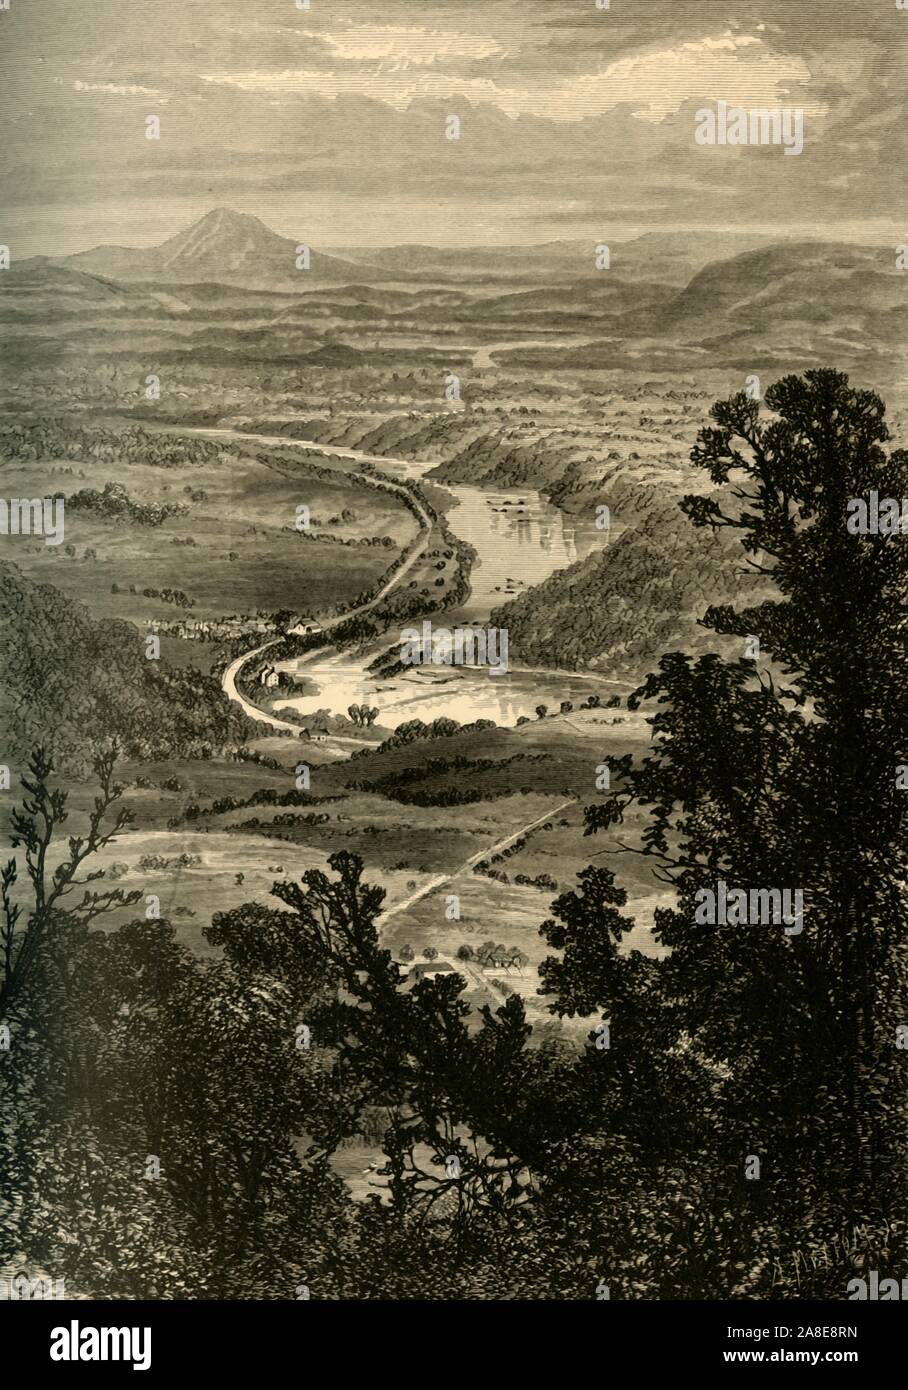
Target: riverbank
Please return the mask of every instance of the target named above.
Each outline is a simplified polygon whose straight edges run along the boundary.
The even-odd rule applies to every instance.
[[[272,462],[280,468],[295,454],[312,464],[322,455],[359,466],[341,470],[343,478],[395,494],[420,518],[420,534],[375,591],[346,611],[321,621],[320,631],[358,640],[357,652],[295,652],[292,634],[256,647],[232,661],[223,675],[224,691],[253,717],[281,732],[299,732],[299,720],[323,711],[343,717],[350,705],[366,702],[380,710],[379,722],[393,728],[412,718],[450,717],[463,724],[486,718],[508,727],[538,715],[539,709],[578,703],[598,684],[610,695],[618,683],[596,673],[514,668],[499,674],[467,668],[418,668],[384,679],[367,669],[382,648],[381,631],[431,617],[443,625],[485,622],[494,606],[525,592],[604,541],[592,525],[582,534],[531,488],[510,492],[468,487],[447,488],[454,503],[443,518],[414,491],[414,484],[433,468],[433,462],[383,456],[349,447],[325,445],[316,440],[226,428],[193,427],[184,433],[224,442],[237,441],[281,450],[282,457]],[[275,703],[273,713],[259,708],[243,686],[242,673],[266,653],[277,669],[307,674],[307,693]],[[469,562],[469,590],[459,592],[452,575],[462,576]],[[431,550],[429,542],[436,527],[450,543]],[[430,584],[422,584],[421,564],[436,568]],[[448,583],[435,599],[439,571],[447,572]]]

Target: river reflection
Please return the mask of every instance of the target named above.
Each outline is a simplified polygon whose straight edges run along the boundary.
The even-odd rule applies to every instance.
[[[438,717],[450,717],[463,724],[486,718],[500,725],[513,726],[521,715],[534,718],[537,705],[543,704],[556,713],[562,699],[577,705],[593,693],[604,697],[611,682],[604,678],[515,671],[492,675],[488,671],[461,667],[423,666],[389,680],[376,679],[366,668],[366,663],[355,661],[345,654],[308,663],[304,657],[282,667],[305,676],[305,694],[275,703],[276,714],[289,707],[306,716],[327,710],[333,714],[345,714],[350,704],[366,704],[380,710],[376,723],[392,728],[417,717],[427,723]]]
[[[298,658],[277,666],[300,677],[300,693],[275,703],[274,710],[293,709],[308,717],[324,710],[333,715],[347,714],[350,704],[365,704],[380,711],[377,722],[391,728],[416,717],[426,722],[445,715],[464,723],[486,718],[510,726],[521,716],[533,717],[539,704],[556,711],[563,699],[575,704],[593,694],[605,695],[617,683],[605,677],[529,671],[490,674],[489,670],[460,667],[415,668],[387,680],[377,680],[367,668],[379,653],[395,646],[397,633],[389,632],[384,642],[357,660],[347,653]],[[615,540],[622,527],[613,525],[610,532],[598,530],[593,519],[570,518],[530,488],[504,490],[441,484],[428,477],[431,486],[443,488],[455,501],[446,518],[451,531],[475,549],[470,595],[460,608],[432,616],[435,627],[487,623],[490,612],[508,603],[553,574]],[[187,432],[213,438],[236,437],[288,447],[293,444],[334,457],[375,464],[380,470],[399,479],[423,479],[438,465],[431,461],[417,461],[369,454],[357,449],[225,428],[198,427]]]
[[[521,671],[491,674],[487,669],[460,667],[419,667],[389,679],[377,679],[367,668],[379,649],[375,649],[359,660],[345,652],[311,659],[303,657],[279,667],[305,678],[300,694],[275,704],[276,713],[289,708],[308,716],[326,710],[333,714],[346,714],[350,704],[365,704],[379,709],[378,724],[394,728],[414,718],[428,722],[443,715],[464,723],[487,718],[501,725],[513,725],[520,716],[534,717],[538,704],[557,710],[562,699],[576,704],[594,693],[603,693],[610,681],[601,678]],[[531,489],[495,490],[445,485],[456,504],[446,515],[450,529],[478,552],[471,574],[471,594],[462,606],[431,619],[436,626],[486,623],[491,612],[551,575],[608,543],[608,535],[596,529],[594,522],[569,522],[560,511]],[[410,463],[405,469],[410,477],[417,475],[417,467]],[[385,460],[386,471],[404,473]],[[396,644],[391,632],[385,650]],[[425,464],[419,467],[423,473],[433,465]]]
[[[457,486],[446,487],[458,504],[446,515],[450,528],[477,551],[477,560],[471,573],[471,596],[457,613],[458,618],[484,622],[491,611],[549,577],[555,571],[566,567],[604,545],[608,537],[591,522],[566,524],[564,515],[534,491],[499,491]]]

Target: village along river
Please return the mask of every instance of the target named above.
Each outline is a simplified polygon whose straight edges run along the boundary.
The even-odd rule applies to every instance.
[[[302,677],[299,694],[275,703],[275,714],[290,708],[307,717],[321,711],[345,715],[350,704],[366,704],[379,709],[378,723],[391,729],[412,718],[428,721],[445,715],[465,724],[481,718],[512,726],[521,715],[532,717],[539,703],[555,709],[564,698],[576,703],[595,693],[610,694],[607,677],[555,671],[514,669],[512,657],[507,671],[493,672],[486,667],[418,666],[387,679],[378,679],[366,668],[378,653],[397,646],[398,633],[390,630],[385,639],[364,655],[322,652],[278,665]],[[491,611],[607,543],[609,533],[597,530],[593,517],[587,523],[568,518],[533,489],[499,490],[429,482],[442,487],[455,500],[445,519],[450,530],[477,552],[470,576],[470,593],[460,608],[430,615],[433,627],[485,626]],[[421,479],[437,464],[381,456],[302,439],[223,428],[188,431],[214,439],[228,439],[316,451],[326,456],[375,465],[393,479]],[[409,625],[421,629],[421,618],[414,618]]]

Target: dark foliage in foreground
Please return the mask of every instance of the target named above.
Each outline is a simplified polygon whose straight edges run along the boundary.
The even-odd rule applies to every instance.
[[[744,396],[716,406],[694,454],[730,503],[691,497],[685,507],[695,526],[737,530],[746,556],[769,575],[779,597],[748,612],[717,608],[706,620],[731,639],[760,638],[759,661],[667,655],[635,698],[654,705],[651,755],[613,768],[614,796],[588,812],[588,827],[623,852],[621,820],[632,801],[650,813],[642,848],[676,891],[676,906],[658,913],[658,934],[671,951],[657,961],[621,947],[632,925],[619,877],[605,866],[587,867],[541,928],[553,952],[540,971],[554,1014],[592,1017],[588,1046],[580,1052],[532,1037],[519,995],[472,1018],[457,976],[406,982],[375,929],[384,893],[362,881],[362,862],[347,853],[274,888],[278,909],[254,903],[215,917],[206,935],[219,957],[197,960],[164,923],[139,920],[109,934],[91,928],[107,895],[72,896],[80,867],[117,827],[110,756],[97,763],[101,788],[91,829],[52,872],[47,857],[66,812],[46,758],[37,754],[14,830],[29,892],[17,898],[14,866],[4,870],[3,985],[12,1046],[4,1059],[0,1148],[1,1257],[23,1252],[91,1293],[164,1298],[362,1298],[593,1299],[604,1283],[619,1298],[846,1297],[846,1281],[862,1267],[899,1275],[906,1252],[905,1060],[897,1032],[906,1016],[906,808],[895,769],[908,761],[905,626],[908,555],[899,537],[850,536],[844,522],[849,497],[908,494],[908,459],[886,453],[882,402],[831,371],[782,380],[766,396],[775,417],[768,426]],[[697,924],[695,895],[722,880],[730,887],[802,888],[804,929]],[[356,1203],[331,1163],[357,1135],[380,1147],[381,1194]]]

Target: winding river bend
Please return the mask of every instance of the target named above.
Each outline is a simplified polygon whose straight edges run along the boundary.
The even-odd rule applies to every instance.
[[[422,666],[388,679],[377,679],[367,668],[377,653],[394,645],[396,634],[390,631],[385,640],[363,656],[323,649],[280,665],[302,677],[299,694],[275,704],[275,712],[290,708],[305,716],[322,711],[344,715],[351,704],[367,703],[379,709],[378,723],[391,729],[414,717],[428,721],[445,715],[463,723],[482,718],[512,726],[521,715],[532,716],[539,703],[556,709],[563,698],[576,702],[595,692],[605,693],[615,684],[605,676],[513,667],[497,672],[475,667]],[[486,625],[491,611],[607,543],[607,536],[593,524],[571,520],[531,488],[505,490],[442,484],[455,503],[445,515],[450,530],[476,550],[468,599],[458,609],[431,615],[433,626]],[[222,428],[188,431],[214,439],[243,441],[318,452],[326,457],[373,464],[393,479],[422,479],[437,463],[382,456],[290,437]],[[250,654],[233,663],[224,682],[229,694],[236,699],[235,676]]]

